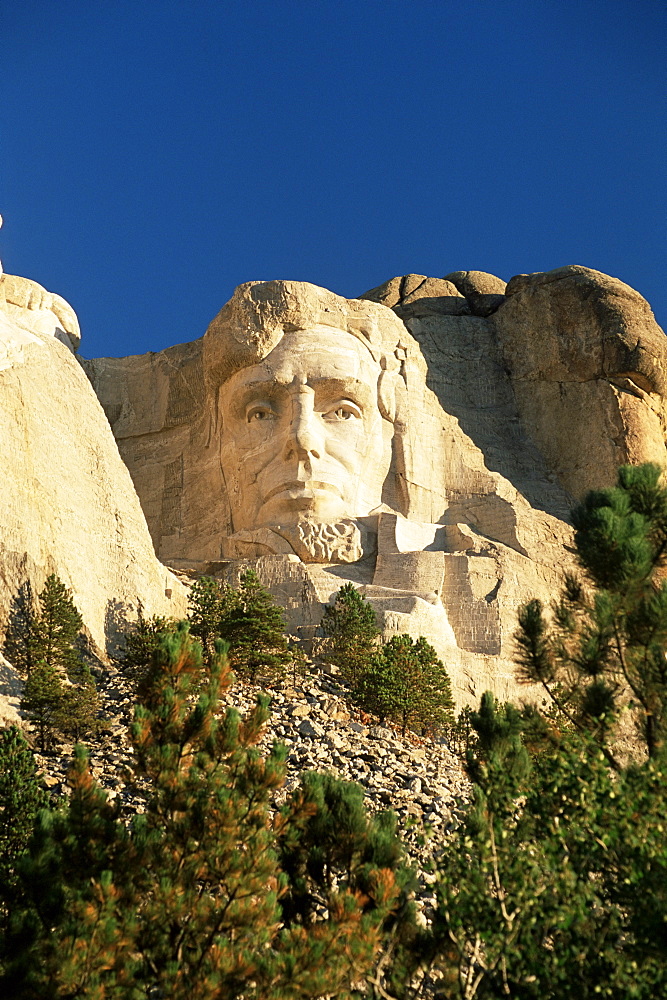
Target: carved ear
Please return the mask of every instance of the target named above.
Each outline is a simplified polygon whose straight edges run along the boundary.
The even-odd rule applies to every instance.
[[[389,371],[385,369],[380,374],[378,385],[378,404],[382,416],[393,423],[401,419],[401,415],[405,412],[407,397],[407,388],[403,375],[395,371]]]
[[[220,386],[212,392],[207,393],[205,408],[205,423],[204,427],[205,447],[209,447],[219,438],[222,422],[219,413],[219,402]]]
[[[383,370],[379,376],[378,387],[378,404],[382,417],[392,422],[395,422],[401,393],[405,391],[405,385],[399,373]]]

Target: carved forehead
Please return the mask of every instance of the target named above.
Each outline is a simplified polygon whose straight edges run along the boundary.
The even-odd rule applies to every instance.
[[[239,286],[233,296],[211,323],[204,337],[204,370],[208,388],[215,388],[239,370],[260,363],[272,353],[283,339],[289,337],[289,345],[299,346],[299,335],[318,330],[324,340],[324,330],[328,334],[327,340],[343,347],[353,340],[384,370],[398,371],[405,357],[412,357],[419,363],[421,357],[418,346],[395,314],[385,307],[365,300],[346,299],[326,290],[304,282],[273,281],[264,283],[252,282]]]
[[[337,332],[325,327],[288,333],[265,359],[257,364],[240,369],[228,378],[219,396],[223,409],[231,413],[255,398],[265,398],[297,392],[300,385],[306,385],[315,391],[319,400],[347,395],[366,406],[378,406],[378,384],[382,371],[380,365],[361,342],[349,334]]]
[[[252,382],[275,381],[286,384],[292,382],[295,376],[318,380],[328,379],[340,381],[350,379],[374,385],[382,369],[380,362],[376,359],[366,343],[348,332],[320,325],[308,329],[285,333],[274,349],[261,361],[254,365],[240,369],[230,377],[227,384],[248,384]]]

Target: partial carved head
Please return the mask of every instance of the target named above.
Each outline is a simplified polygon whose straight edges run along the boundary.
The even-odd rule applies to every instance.
[[[32,279],[2,273],[0,268],[0,308],[24,330],[61,341],[72,351],[77,351],[81,340],[79,325],[76,315],[70,304],[57,294],[49,292]]]
[[[208,398],[235,530],[303,522],[326,522],[363,516],[380,506],[393,458],[392,443],[406,387],[406,366],[423,379],[424,364],[418,346],[400,321],[388,308],[367,301],[346,299],[306,282],[273,281],[242,284],[210,325],[204,339],[204,369]]]

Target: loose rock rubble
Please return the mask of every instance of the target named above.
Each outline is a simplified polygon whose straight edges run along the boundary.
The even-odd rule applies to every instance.
[[[270,724],[262,745],[268,746],[276,738],[288,748],[287,773],[283,796],[298,783],[300,772],[311,769],[330,771],[341,779],[358,782],[364,789],[367,807],[373,812],[391,807],[397,814],[402,835],[414,853],[422,840],[429,841],[430,835],[451,830],[470,790],[458,760],[443,742],[405,738],[392,729],[383,727],[360,715],[345,699],[341,686],[320,673],[301,686],[272,691]],[[243,691],[249,705],[254,692]],[[230,700],[234,701],[235,692],[230,692]]]
[[[288,752],[285,784],[274,799],[277,808],[298,783],[300,774],[311,769],[331,772],[341,779],[358,782],[364,789],[367,808],[371,813],[390,808],[397,814],[399,829],[419,881],[417,903],[421,922],[427,922],[434,901],[431,862],[444,838],[455,829],[470,795],[470,785],[459,760],[442,741],[401,735],[393,729],[381,726],[349,704],[341,681],[325,672],[317,672],[269,689],[271,717],[259,747],[268,751],[275,741],[284,744]],[[127,679],[112,667],[99,687],[104,701],[105,731],[89,743],[93,775],[114,799],[119,796],[127,815],[144,811],[141,796],[125,781],[124,774],[132,772],[133,756],[126,732],[132,716],[133,700]],[[73,747],[60,744],[59,752],[37,757],[51,791],[59,794],[66,790],[66,775]],[[235,706],[242,714],[253,706],[261,687],[236,681],[223,698],[223,703]]]

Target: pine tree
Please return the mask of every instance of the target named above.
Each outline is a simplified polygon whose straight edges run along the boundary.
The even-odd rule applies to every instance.
[[[276,748],[265,757],[254,748],[268,716],[264,697],[244,720],[231,708],[220,718],[220,697],[231,681],[222,644],[205,669],[200,645],[192,640],[185,625],[175,633],[165,635],[155,658],[143,704],[137,707],[132,732],[138,778],[148,784],[145,811],[128,826],[91,776],[85,752],[79,747],[70,777],[71,794],[65,809],[40,814],[29,856],[21,867],[22,897],[17,901],[2,952],[4,963],[0,992],[16,998],[70,996],[140,998],[167,996],[172,1000],[235,1000],[302,1000],[326,995],[349,996],[353,985],[371,971],[384,920],[398,892],[390,868],[369,868],[366,878],[373,906],[345,886],[330,891],[327,910],[310,928],[298,922],[284,923],[279,901],[287,882],[277,862],[278,843],[298,834],[310,814],[299,800],[273,823],[269,800],[283,782],[284,752]]]
[[[132,624],[123,636],[122,648],[117,658],[124,675],[129,679],[136,693],[141,697],[142,687],[155,653],[159,646],[164,633],[176,631],[177,621],[161,616],[144,617],[143,605],[139,603],[136,622]]]
[[[383,651],[379,650],[357,661],[350,698],[363,711],[377,716],[380,722],[395,721],[395,699],[396,677],[391,664],[385,657]]]
[[[341,780],[331,773],[308,771],[301,774],[299,785],[289,798],[284,813],[304,811],[306,819],[298,828],[287,828],[279,842],[281,864],[289,879],[288,891],[282,899],[283,919],[289,922],[297,920],[305,925],[312,923],[317,907],[327,906],[330,892],[342,883],[353,892],[370,892],[369,874],[379,868],[387,868],[398,874],[401,882],[412,887],[410,872],[403,864],[403,849],[396,833],[396,818],[393,812],[385,811],[370,819],[364,806],[364,789],[356,783]],[[373,902],[370,896],[366,905],[372,908]]]
[[[403,736],[408,728],[424,734],[440,734],[453,724],[453,704],[450,681],[445,668],[431,645],[421,636],[416,641],[406,634],[391,637],[391,639],[368,662],[366,668],[360,669],[354,691],[355,697],[361,707],[400,725]]]
[[[55,723],[59,731],[76,742],[95,731],[100,710],[100,700],[92,673],[84,663],[76,673],[72,672],[70,677],[71,683],[62,686],[58,709],[55,716]]]
[[[55,574],[51,573],[38,597],[37,607],[33,605],[30,583],[24,584],[14,602],[4,647],[13,664],[27,678],[20,707],[38,728],[41,750],[48,749],[57,732],[78,739],[94,729],[99,711],[99,700],[93,676],[83,657],[81,650],[83,620],[75,606],[70,592]]]
[[[50,666],[59,670],[63,676],[73,681],[81,670],[81,655],[77,647],[77,642],[83,626],[83,620],[75,606],[70,592],[54,573],[47,577],[43,590],[38,595],[39,613],[35,621],[39,658]]]
[[[39,780],[33,754],[18,727],[14,726],[0,730],[0,905],[5,918],[9,890],[15,887],[17,876],[17,864],[20,857],[25,853],[35,822],[38,811],[47,805],[48,797]]]
[[[30,581],[26,580],[21,586],[16,596],[12,599],[6,633],[3,645],[3,653],[22,678],[27,678],[38,657],[38,638],[36,630],[36,604]]]
[[[231,662],[236,672],[254,682],[260,676],[270,679],[282,676],[291,659],[285,628],[284,612],[276,603],[272,595],[260,582],[255,570],[248,570],[242,574],[237,594],[238,602],[225,597],[228,609],[220,621],[220,636],[228,643]]]
[[[188,618],[191,634],[201,641],[205,655],[209,660],[215,653],[215,640],[222,636],[225,624],[232,614],[243,611],[240,593],[226,583],[221,583],[213,578],[205,576],[197,580],[192,587],[189,596],[189,609]]]
[[[407,724],[424,734],[432,735],[441,735],[453,722],[454,701],[452,695],[450,679],[445,667],[434,649],[422,635],[415,641],[415,653],[418,664],[417,672],[418,678],[407,685],[409,693],[413,686],[418,690],[416,699],[409,694],[406,700],[409,709],[412,703],[411,716],[403,709],[403,719],[412,719]]]
[[[610,746],[620,709],[628,700],[650,756],[655,756],[663,745],[667,728],[667,580],[663,571],[667,561],[667,489],[660,484],[661,470],[655,465],[620,468],[616,488],[589,493],[583,503],[573,511],[576,555],[583,575],[567,575],[560,599],[553,605],[551,619],[546,618],[541,602],[533,599],[520,610],[517,641],[522,680],[541,683],[571,724],[593,733],[609,758],[614,758]]]
[[[663,825],[667,807],[667,747],[664,739],[667,722],[667,582],[663,576],[667,546],[667,491],[660,483],[660,469],[651,465],[620,469],[617,488],[590,493],[573,514],[576,553],[582,574],[568,576],[548,619],[539,601],[531,601],[520,610],[517,649],[521,677],[542,683],[555,707],[548,712],[497,705],[488,693],[471,719],[479,738],[468,754],[468,772],[474,783],[474,802],[438,860],[438,910],[429,941],[421,940],[422,955],[441,971],[443,987],[459,997],[516,997],[555,1000],[576,992],[578,999],[649,1000],[667,994],[667,858]],[[648,753],[642,762],[623,766],[614,752],[615,723],[624,704],[635,716]]]
[[[26,681],[20,703],[22,711],[37,729],[39,747],[43,752],[48,750],[52,745],[61,720],[60,713],[62,707],[64,686],[58,669],[39,659],[32,669]]]
[[[343,678],[353,685],[376,651],[380,634],[373,609],[363,596],[352,583],[348,581],[337,593],[333,604],[326,608],[321,622],[321,626],[328,640],[326,651],[330,660],[340,668]]]
[[[385,996],[387,986],[393,996],[401,996],[415,964],[413,948],[416,933],[414,891],[417,885],[414,871],[406,864],[403,846],[397,834],[397,818],[391,810],[385,810],[370,818],[364,806],[364,789],[356,783],[342,780],[330,773],[308,771],[301,774],[299,784],[289,798],[283,811],[295,813],[304,812],[306,817],[298,826],[286,824],[279,839],[279,857],[281,866],[287,877],[286,891],[281,898],[282,918],[288,927],[296,923],[309,928],[316,923],[318,912],[328,909],[332,895],[341,890],[351,891],[364,900],[364,912],[374,915],[382,927],[383,955],[375,977],[376,996]],[[399,893],[396,907],[387,912],[385,897],[378,898],[378,870],[392,871]]]
[[[523,714],[510,705],[498,706],[488,692],[472,719],[478,734],[477,748],[468,758],[468,771],[473,783],[473,800],[460,825],[446,841],[437,861],[437,906],[432,928],[417,942],[422,963],[439,971],[443,995],[471,998],[521,997],[527,1000],[555,1000],[576,995],[577,999],[650,1000],[667,994],[667,860],[663,822],[667,807],[667,773],[664,760],[650,760],[617,773],[588,734],[570,730],[548,743],[531,759],[523,743]]]
[[[192,633],[202,642],[206,659],[210,659],[214,654],[216,640],[221,638],[228,643],[231,662],[237,673],[254,682],[260,675],[269,680],[282,676],[287,666],[294,662],[285,633],[284,613],[268,590],[264,588],[253,570],[247,570],[241,575],[238,590],[209,577],[202,577],[193,585],[190,595],[190,607],[188,619]]]

